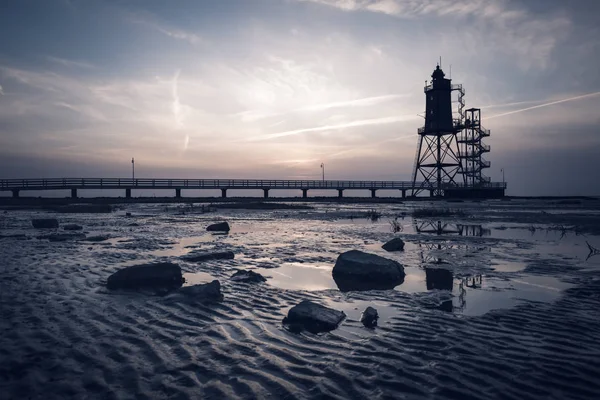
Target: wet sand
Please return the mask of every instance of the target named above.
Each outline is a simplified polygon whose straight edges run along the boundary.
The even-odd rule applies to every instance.
[[[508,202],[365,204],[309,204],[314,209],[274,210],[226,209],[204,214],[191,211],[188,206],[127,204],[111,214],[65,214],[36,210],[13,210],[0,216],[0,399],[131,398],[254,398],[291,399],[320,398],[593,399],[600,393],[600,318],[600,255],[589,257],[588,243],[600,249],[600,202],[585,199],[576,204],[537,200],[515,200]],[[224,299],[215,303],[150,293],[109,292],[105,287],[107,277],[122,267],[152,261],[172,261],[182,266],[188,285],[220,279]],[[390,291],[340,292],[330,274],[338,254],[354,248],[400,261],[407,275],[403,283]],[[345,312],[348,316],[338,329],[325,334],[290,333],[280,323],[290,308],[306,298]],[[87,237],[105,235],[107,240],[50,242],[43,231],[31,228],[31,218],[56,217],[61,224],[78,223]],[[234,250],[236,259],[192,263],[179,257],[194,250]],[[462,209],[459,217],[412,219],[413,208],[432,207]],[[267,277],[266,283],[248,284],[228,280],[237,269],[251,269]],[[360,324],[360,314],[368,305],[378,309],[380,326],[371,330]],[[207,233],[206,225],[224,218],[233,226],[228,235]],[[396,235],[406,242],[405,252],[387,253],[379,247]],[[452,272],[436,279],[430,270],[441,267]],[[383,214],[376,222],[365,217],[372,208]],[[392,234],[390,220],[396,219],[403,230]]]

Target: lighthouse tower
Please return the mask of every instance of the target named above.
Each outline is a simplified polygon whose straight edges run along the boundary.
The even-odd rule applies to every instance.
[[[443,195],[445,187],[454,186],[465,183],[463,174],[459,147],[456,134],[463,129],[464,90],[461,85],[452,85],[450,79],[445,78],[445,74],[438,64],[431,77],[431,82],[425,86],[424,90],[426,97],[425,125],[418,129],[418,143],[413,175],[413,197],[423,191],[430,190],[432,195],[437,196]],[[453,116],[452,91],[458,91],[458,114]]]

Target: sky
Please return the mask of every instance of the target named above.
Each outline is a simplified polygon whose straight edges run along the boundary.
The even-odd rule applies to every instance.
[[[600,0],[222,0],[15,0],[3,2],[0,26],[0,178],[67,177],[131,177],[131,157],[136,158],[136,177],[213,178],[320,179],[324,162],[326,179],[410,180],[425,103],[423,87],[440,59],[446,75],[465,87],[467,107],[481,107],[483,125],[491,130],[488,177],[500,182],[504,173],[510,195],[600,195]]]

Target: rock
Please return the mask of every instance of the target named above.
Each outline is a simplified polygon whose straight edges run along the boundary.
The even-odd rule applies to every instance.
[[[234,281],[243,282],[256,283],[261,282],[265,282],[266,278],[260,274],[253,271],[247,270],[239,270],[229,278]]]
[[[95,242],[99,242],[104,241],[109,239],[109,236],[107,235],[92,235],[94,236],[89,236],[84,239],[86,241]]]
[[[221,222],[219,223],[213,224],[208,226],[207,229],[207,231],[215,231],[228,232],[230,231],[230,227],[228,223],[226,222]]]
[[[405,275],[403,266],[395,261],[371,254],[356,250],[352,250],[341,254],[338,258],[333,269],[332,273],[334,280],[341,291],[366,290],[382,290],[391,289],[403,283]]]
[[[32,226],[37,229],[47,229],[58,228],[59,226],[58,220],[54,218],[41,218],[39,219],[32,219]]]
[[[80,225],[74,224],[67,224],[63,226],[63,230],[72,231],[77,230],[81,230],[84,228]]]
[[[363,312],[361,316],[361,322],[364,326],[369,328],[373,328],[377,325],[377,321],[379,317],[378,314],[377,310],[372,307],[368,306]]]
[[[116,272],[109,277],[107,283],[107,288],[111,290],[118,289],[140,289],[158,287],[178,288],[182,285],[184,280],[181,272],[181,268],[176,264],[170,263],[154,263],[150,264],[144,264],[127,267]]]
[[[234,259],[235,255],[232,251],[212,252],[193,251],[181,257],[183,260],[191,262],[198,262],[210,260],[221,259]]]
[[[389,252],[398,251],[403,251],[405,245],[404,241],[400,238],[395,238],[385,243],[382,247],[383,249]]]
[[[220,283],[218,280],[214,280],[209,283],[189,286],[183,287],[178,290],[177,293],[187,296],[197,298],[218,300],[222,299],[222,296],[220,288]]]
[[[431,290],[435,289],[453,291],[453,274],[451,270],[440,268],[431,268],[425,267],[426,277],[426,282],[427,290]]]
[[[290,330],[296,332],[304,330],[314,333],[325,332],[336,329],[341,322],[346,316],[344,312],[329,308],[313,302],[305,300],[290,309],[287,316],[283,320],[283,324],[287,325]]]
[[[133,215],[129,212],[126,212],[126,217],[130,217]]]

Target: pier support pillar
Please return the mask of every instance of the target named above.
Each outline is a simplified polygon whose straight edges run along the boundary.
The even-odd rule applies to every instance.
[[[220,197],[225,198],[227,197],[227,189],[223,188],[221,190],[222,194],[223,195]]]
[[[176,189],[175,190],[175,197],[177,198],[181,198],[181,190],[182,189],[178,188]]]
[[[434,190],[430,190],[430,197],[434,197]]]
[[[402,198],[406,198],[406,190],[402,189],[401,188]]]
[[[71,191],[71,198],[75,198],[74,199],[78,197],[77,190],[76,188],[72,188]]]
[[[302,196],[303,198],[307,198],[308,196],[308,189],[302,189]]]
[[[269,196],[269,190],[268,188],[264,188],[263,190],[264,194],[264,198],[268,198]]]
[[[15,198],[19,198],[19,190],[17,189],[13,189],[12,192],[12,197]]]
[[[126,198],[131,198],[131,190],[132,189],[128,188],[126,190]]]
[[[338,197],[341,198],[343,197],[343,193],[344,189],[338,189]]]
[[[371,196],[372,198],[376,198],[376,193],[377,189],[370,189],[371,191]]]

